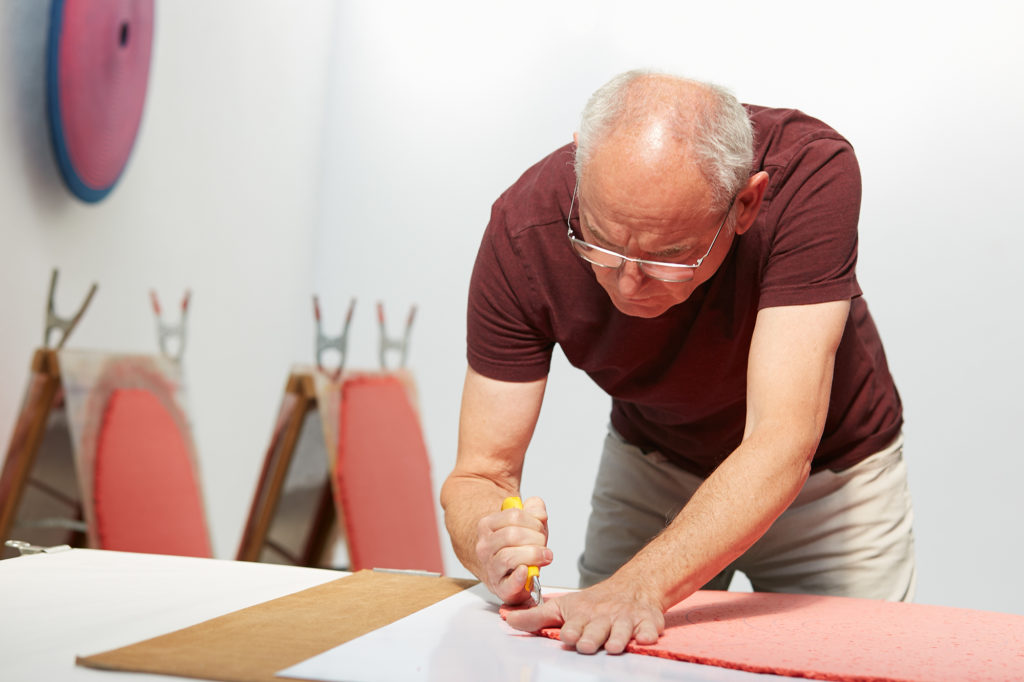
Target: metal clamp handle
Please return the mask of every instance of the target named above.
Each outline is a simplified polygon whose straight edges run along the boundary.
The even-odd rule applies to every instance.
[[[382,303],[378,302],[377,307],[380,330],[379,358],[381,370],[387,370],[386,353],[390,350],[396,350],[400,353],[399,368],[405,368],[413,323],[415,317],[416,305],[411,306],[402,337],[388,337],[386,329],[385,316]]]
[[[55,348],[57,350],[61,349],[74,329],[80,321],[98,288],[96,283],[92,284],[83,302],[74,315],[68,319],[58,316],[55,310],[55,294],[58,277],[58,269],[53,268],[49,290],[43,346],[48,348],[51,334],[55,330],[61,330],[62,334]]]
[[[318,370],[324,373],[336,382],[340,376],[344,368],[347,351],[348,334],[353,315],[356,299],[351,299],[344,322],[341,334],[335,337],[327,337],[322,330],[322,320],[318,297],[314,294],[313,299],[316,327],[315,354]],[[332,349],[337,350],[340,355],[339,364],[335,370],[327,370],[323,365],[323,352]]]
[[[163,322],[160,304],[155,291],[150,291],[151,304],[156,318],[158,343],[161,353],[166,357],[177,363],[181,362],[185,348],[187,315],[191,294],[190,290],[186,290],[181,305],[181,316],[178,324],[167,324]],[[169,339],[178,338],[177,352],[172,354],[169,349]]]

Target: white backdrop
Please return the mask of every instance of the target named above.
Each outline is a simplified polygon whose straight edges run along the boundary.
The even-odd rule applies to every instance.
[[[1024,613],[1016,570],[1024,556],[1018,523],[1024,510],[1019,490],[1024,466],[1016,436],[1017,385],[1024,379],[1018,261],[1023,246],[1020,211],[1012,204],[1022,144],[1024,62],[1016,35],[1022,16],[1018,3],[987,1],[971,3],[670,2],[664,1],[479,3],[448,0],[429,3],[347,3],[339,14],[330,101],[324,202],[316,249],[317,283],[339,318],[349,295],[362,301],[353,329],[352,360],[372,362],[376,338],[370,303],[381,297],[398,320],[412,301],[420,306],[410,363],[419,378],[436,487],[454,462],[459,394],[464,370],[464,306],[468,276],[490,204],[529,164],[570,139],[585,98],[612,74],[638,66],[662,68],[721,83],[747,102],[799,108],[830,123],[853,142],[865,177],[859,274],[906,406],[906,451],[916,506],[920,601]],[[557,357],[539,427],[528,457],[522,493],[547,499],[555,563],[544,572],[544,584],[573,584],[608,402],[586,379]],[[449,552],[449,571],[463,571]]]
[[[72,315],[93,281],[100,290],[68,343],[71,347],[142,353],[157,353],[155,324],[147,296],[151,288],[158,293],[167,322],[176,322],[182,293],[192,289],[184,367],[210,525],[217,556],[233,557],[236,551],[290,363],[310,360],[312,327],[313,235],[319,216],[327,78],[335,8],[330,0],[304,0],[301,5],[268,0],[209,3],[199,0],[157,1],[151,71],[142,124],[126,170],[108,197],[96,204],[82,204],[63,187],[50,147],[45,108],[45,55],[50,3],[42,0],[0,0],[0,441],[5,451],[24,388],[32,350],[42,342],[50,268],[61,269],[56,301],[58,314]]]
[[[137,145],[121,184],[98,206],[78,203],[62,188],[49,150],[42,90],[47,2],[0,0],[0,443],[7,444],[32,349],[40,340],[49,268],[62,267],[59,311],[67,312],[96,280],[101,290],[73,340],[78,347],[154,352],[156,339],[145,293],[155,287],[168,309],[187,286],[194,292],[185,369],[216,555],[233,557],[289,365],[312,359],[311,292],[320,293],[329,334],[337,332],[350,296],[359,299],[350,339],[349,365],[373,367],[377,362],[374,301],[382,300],[395,334],[413,302],[419,306],[409,361],[419,380],[426,435],[437,489],[454,461],[459,397],[464,370],[464,306],[470,269],[491,202],[528,166],[570,138],[586,96],[613,74],[637,66],[660,67],[720,82],[751,103],[797,107],[836,126],[857,148],[864,176],[860,276],[906,405],[907,454],[916,508],[921,601],[1024,613],[1024,592],[1018,588],[1024,463],[1016,437],[1017,386],[1024,377],[1018,260],[1024,249],[1015,185],[1024,148],[1024,57],[1018,45],[1019,2],[993,0],[886,3],[605,1],[435,2],[238,0],[158,2],[151,88]],[[542,419],[528,457],[523,492],[548,500],[555,564],[544,571],[545,585],[572,585],[609,401],[557,356]],[[448,572],[465,575],[449,550]]]

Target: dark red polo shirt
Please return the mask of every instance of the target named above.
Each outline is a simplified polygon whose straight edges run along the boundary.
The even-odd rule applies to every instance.
[[[887,366],[882,344],[856,278],[857,232],[861,190],[859,168],[851,145],[830,127],[797,111],[749,106],[756,133],[754,169],[768,171],[770,181],[760,212],[751,229],[736,238],[721,268],[689,298],[655,319],[633,318],[620,313],[597,282],[590,266],[575,255],[566,237],[566,215],[575,181],[572,145],[562,147],[531,168],[497,200],[481,244],[471,282],[468,311],[468,361],[482,375],[503,381],[530,381],[547,374],[553,346],[558,343],[570,363],[583,370],[612,397],[611,423],[624,438],[645,450],[657,450],[684,469],[705,477],[738,445],[744,430],[747,358],[757,312],[760,308],[852,299],[850,315],[837,353],[829,412],[813,467],[842,469],[883,448],[897,436],[903,423],[900,399]]]

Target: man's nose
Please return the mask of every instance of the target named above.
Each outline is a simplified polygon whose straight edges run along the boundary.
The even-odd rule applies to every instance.
[[[618,270],[617,284],[621,293],[626,296],[630,296],[636,292],[643,284],[646,276],[642,271],[637,263],[632,261],[625,261]]]

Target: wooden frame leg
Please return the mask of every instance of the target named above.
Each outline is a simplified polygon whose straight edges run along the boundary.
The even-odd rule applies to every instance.
[[[48,418],[61,385],[59,368],[55,351],[47,349],[38,349],[33,359],[30,384],[12,434],[0,476],[0,540],[5,540],[14,524],[23,493],[36,460],[36,456],[44,435]]]

